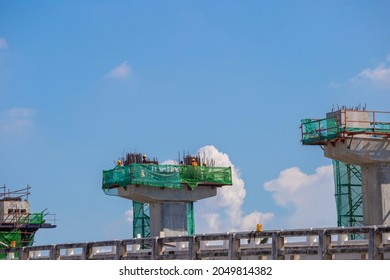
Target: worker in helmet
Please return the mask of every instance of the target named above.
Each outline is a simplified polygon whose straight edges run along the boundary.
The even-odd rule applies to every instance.
[[[198,177],[197,175],[198,171],[197,169],[198,165],[197,161],[193,158],[191,161],[191,164],[193,168],[193,172],[192,176],[194,179]]]
[[[147,160],[147,156],[148,155],[144,154],[143,155],[142,163],[146,164],[150,162]]]
[[[122,165],[122,161],[121,160],[117,160],[117,166],[121,167]]]

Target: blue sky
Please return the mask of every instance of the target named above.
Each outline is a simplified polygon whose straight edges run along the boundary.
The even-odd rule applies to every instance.
[[[105,195],[101,190],[102,170],[113,168],[115,160],[126,152],[141,152],[158,158],[160,162],[176,159],[179,151],[194,153],[205,150],[235,167],[235,186],[217,197],[214,204],[204,201],[195,205],[197,231],[244,230],[261,221],[266,229],[326,226],[336,225],[331,164],[319,147],[305,147],[300,144],[300,120],[307,117],[320,118],[337,106],[366,105],[368,110],[390,111],[390,1],[278,1],[25,1],[0,1],[0,183],[12,189],[31,185],[30,201],[35,212],[46,208],[57,217],[57,229],[38,231],[35,244],[58,243],[127,238],[131,237],[130,201]],[[210,206],[209,216],[198,205]]]

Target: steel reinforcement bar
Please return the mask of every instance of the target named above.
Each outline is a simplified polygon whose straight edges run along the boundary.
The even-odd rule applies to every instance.
[[[162,237],[75,243],[0,249],[0,255],[7,255],[6,259],[27,260],[122,260],[164,260],[173,259],[196,260],[232,259],[236,260],[245,259],[280,260],[292,259],[296,260],[315,259],[326,260],[349,259],[366,259],[373,260],[390,259],[390,227],[384,226],[365,226],[367,227],[299,229],[224,233],[218,234],[205,234],[190,236]],[[351,240],[347,237],[360,235],[360,239]]]

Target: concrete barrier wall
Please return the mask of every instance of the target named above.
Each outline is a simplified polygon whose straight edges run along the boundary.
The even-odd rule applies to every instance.
[[[367,227],[301,229],[267,231],[257,232],[241,232],[187,236],[146,238],[65,244],[58,244],[17,248],[0,249],[0,253],[7,253],[7,259],[38,260],[123,260],[135,259],[142,260],[166,260],[171,259],[200,260],[229,259],[242,260],[246,259],[293,260],[335,260],[358,259],[390,259],[390,227],[384,226],[371,226]],[[351,240],[347,237],[351,235],[359,235],[361,239]]]

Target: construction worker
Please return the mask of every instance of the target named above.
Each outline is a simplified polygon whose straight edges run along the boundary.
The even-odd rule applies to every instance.
[[[150,162],[147,160],[147,155],[145,154],[143,154],[143,158],[142,163],[146,164]]]
[[[122,161],[120,160],[117,161],[117,166],[121,167],[122,165]]]
[[[195,170],[197,168],[198,164],[196,160],[194,159],[193,158],[191,163]]]

